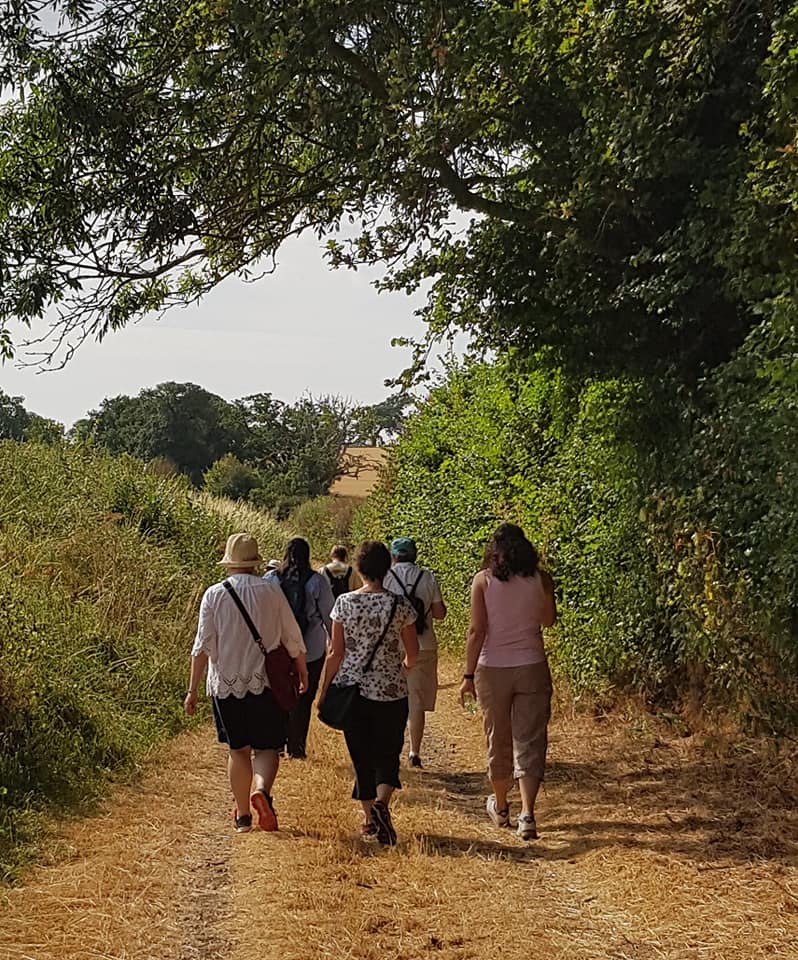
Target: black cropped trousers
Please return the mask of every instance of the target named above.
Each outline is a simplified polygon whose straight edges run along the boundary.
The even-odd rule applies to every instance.
[[[352,721],[344,732],[346,742],[354,769],[355,779],[352,797],[358,800],[375,800],[377,784],[386,784],[401,790],[399,774],[400,761],[408,715],[408,701],[406,697],[398,700],[384,701],[369,700],[361,696],[356,702],[353,712]]]

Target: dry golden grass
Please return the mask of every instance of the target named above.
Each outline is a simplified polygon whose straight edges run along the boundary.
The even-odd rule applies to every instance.
[[[227,866],[231,840],[228,824],[219,817],[228,797],[223,782],[223,758],[205,729],[186,734],[159,753],[159,765],[137,783],[119,787],[107,808],[96,817],[66,825],[52,851],[52,861],[31,871],[22,886],[0,893],[0,959],[5,960],[144,960],[223,956],[203,949],[206,942],[219,943],[229,888]],[[214,928],[203,931],[202,905]],[[208,902],[207,891],[215,886],[221,891]]]
[[[365,498],[372,492],[380,476],[380,472],[388,457],[388,449],[375,447],[349,447],[344,450],[343,461],[351,472],[356,471],[356,475],[339,477],[332,485],[329,492],[334,496]]]
[[[574,719],[558,722],[553,732],[550,775],[539,804],[540,842],[526,845],[509,831],[499,832],[485,818],[481,723],[456,705],[456,666],[450,666],[441,704],[430,725],[426,770],[405,773],[406,788],[397,798],[394,815],[401,842],[396,850],[377,849],[354,839],[358,806],[347,799],[351,783],[340,736],[314,725],[312,760],[284,766],[277,790],[282,835],[253,835],[250,843],[236,846],[232,860],[234,929],[238,931],[233,960],[253,960],[264,952],[290,960],[333,958],[474,958],[500,955],[506,960],[531,956],[581,958],[749,958],[798,956],[798,820],[794,758],[765,758],[666,737],[639,719],[626,725]]]
[[[280,833],[233,836],[219,750],[207,728],[179,740],[164,756],[174,774],[152,775],[137,788],[122,788],[111,813],[67,830],[71,859],[33,872],[24,888],[9,891],[0,915],[1,960],[192,958],[315,960],[515,958],[746,960],[798,957],[798,778],[795,749],[769,755],[749,743],[680,739],[642,716],[605,721],[561,717],[553,727],[550,772],[537,809],[541,839],[531,845],[492,827],[485,817],[481,722],[456,704],[457,664],[447,664],[438,712],[430,720],[425,770],[404,772],[405,787],[394,804],[399,846],[390,851],[354,839],[358,820],[342,738],[313,721],[309,761],[284,763],[275,788]]]
[[[244,501],[234,501],[221,497],[214,496],[204,491],[192,491],[192,498],[196,504],[208,512],[217,514],[230,524],[230,529],[239,530],[246,530],[254,535],[265,553],[270,553],[280,550],[290,535],[286,528],[268,512],[260,509]],[[223,550],[224,543],[220,546]]]

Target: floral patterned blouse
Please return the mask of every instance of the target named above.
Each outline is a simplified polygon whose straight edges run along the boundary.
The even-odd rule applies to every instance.
[[[401,629],[415,621],[417,614],[410,602],[387,592],[367,593],[354,592],[343,594],[337,598],[331,614],[331,619],[343,625],[345,640],[344,658],[333,682],[337,685],[359,684],[361,694],[366,700],[389,701],[405,698],[408,694],[406,678],[402,663],[405,653],[401,640]],[[393,618],[368,670],[363,670],[372,650],[380,637],[396,600],[398,600]]]

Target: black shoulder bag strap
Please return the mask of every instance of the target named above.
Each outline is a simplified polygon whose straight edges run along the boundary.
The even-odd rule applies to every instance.
[[[223,585],[235,603],[252,635],[253,639],[260,649],[265,659],[267,652],[263,644],[259,633],[239,596],[232,585],[228,580],[223,580]]]
[[[394,594],[393,597],[391,610],[386,624],[365,665],[362,672],[364,673],[370,669],[372,663],[378,648],[385,638],[393,620],[398,606],[399,596]]]

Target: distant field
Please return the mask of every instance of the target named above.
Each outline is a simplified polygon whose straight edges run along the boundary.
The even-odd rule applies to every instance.
[[[365,498],[372,492],[379,478],[379,472],[381,467],[387,459],[388,452],[386,448],[368,447],[347,447],[344,453],[344,461],[358,467],[350,471],[357,476],[344,476],[335,481],[330,490],[331,495]]]

